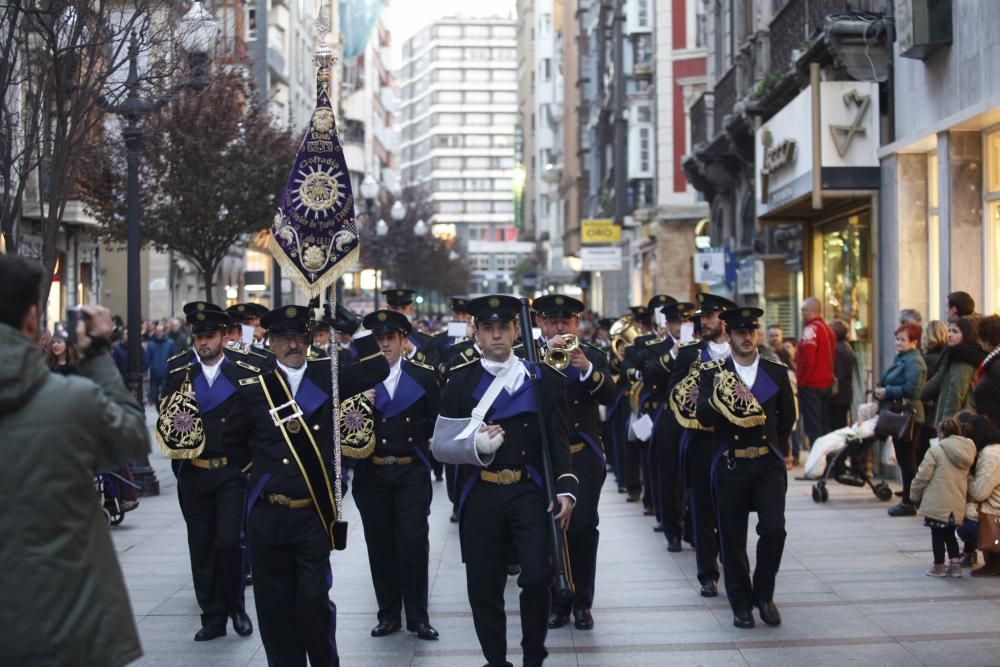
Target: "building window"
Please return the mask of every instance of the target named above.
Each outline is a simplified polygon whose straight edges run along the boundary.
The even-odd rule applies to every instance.
[[[517,93],[512,91],[497,91],[493,93],[493,103],[516,104],[517,102]]]
[[[637,121],[643,123],[647,123],[652,122],[651,111],[649,106],[645,105],[641,105],[636,108]]]
[[[458,170],[462,169],[462,157],[440,157],[435,159],[434,169],[454,170]]]
[[[540,66],[542,81],[549,81],[551,78],[551,59],[545,58],[540,61]]]
[[[462,102],[462,95],[461,91],[441,91],[436,93],[434,101],[437,103],[446,104],[454,104]]]
[[[513,135],[493,135],[493,147],[513,147]]]
[[[465,37],[484,38],[489,37],[489,26],[485,25],[470,25],[465,27]]]
[[[650,28],[650,15],[649,0],[636,0],[636,8],[637,12],[636,17],[636,25],[640,28]]]
[[[451,48],[439,47],[436,51],[435,55],[438,60],[457,61],[462,59],[463,52],[461,48]]]
[[[463,212],[463,201],[439,201],[436,206],[438,214],[459,214]]]
[[[465,81],[485,82],[490,80],[490,70],[486,69],[467,69],[465,72]]]
[[[442,38],[456,38],[461,37],[461,26],[455,25],[440,25],[436,27],[435,33],[435,37]]]
[[[475,224],[469,224],[467,227],[467,232],[468,240],[473,241],[478,241],[487,240],[489,233],[489,225]]]
[[[461,192],[464,186],[462,179],[453,179],[443,178],[441,179],[436,179],[435,184],[436,190],[442,192]]]
[[[464,54],[466,60],[471,60],[482,61],[489,60],[491,56],[490,48],[480,47],[467,47]]]
[[[465,136],[465,147],[489,147],[491,144],[491,139],[490,135],[483,135],[471,134]]]
[[[464,167],[467,169],[489,169],[491,166],[491,158],[484,156],[478,156],[474,157],[466,157]]]
[[[644,173],[648,173],[652,171],[652,129],[647,127],[639,128],[639,168]]]
[[[462,115],[455,113],[440,113],[435,115],[435,126],[448,125],[462,125]]]
[[[512,82],[517,80],[517,71],[513,69],[498,69],[493,71],[493,80],[499,82]]]
[[[256,5],[247,5],[247,41],[255,41],[257,38],[257,10]]]
[[[465,125],[478,126],[490,125],[491,120],[489,114],[479,113],[469,113],[465,115]]]
[[[938,160],[936,152],[932,152],[927,155],[927,285],[928,292],[927,311],[928,316],[938,308],[938,304],[942,303],[940,283],[940,230]]]
[[[465,91],[465,103],[470,104],[486,104],[490,103],[490,93],[487,91]]]
[[[467,213],[472,213],[479,214],[492,212],[492,202],[488,201],[472,201],[466,202],[465,208]]]
[[[458,82],[462,80],[462,70],[454,69],[441,69],[436,71],[435,76],[435,80],[441,82]]]

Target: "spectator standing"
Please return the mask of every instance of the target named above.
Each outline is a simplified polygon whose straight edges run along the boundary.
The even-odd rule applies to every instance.
[[[162,323],[156,325],[153,338],[149,342],[147,350],[149,369],[149,403],[154,406],[158,404],[162,384],[167,375],[168,361],[177,351],[173,341],[165,335],[165,328]]]
[[[125,461],[143,458],[149,450],[144,412],[124,386],[105,348],[112,329],[109,313],[103,308],[84,306],[85,320],[77,329],[81,360],[73,377],[51,373],[35,341],[38,331],[38,307],[43,269],[37,262],[15,255],[0,255],[0,280],[5,296],[0,302],[0,457],[0,503],[4,507],[0,528],[5,539],[0,542],[0,598],[8,602],[0,608],[0,652],[6,665],[97,665],[119,667],[137,659],[142,652],[125,584],[103,510],[95,497],[93,471],[111,469]]]
[[[925,420],[923,405],[919,399],[922,388],[926,380],[926,366],[922,356],[917,348],[921,337],[920,327],[912,323],[905,323],[895,331],[895,346],[897,353],[891,365],[882,375],[878,386],[873,393],[879,404],[879,410],[884,409],[895,403],[904,406],[908,404],[914,415],[915,429],[920,429]],[[910,498],[910,487],[916,471],[913,441],[893,437],[893,442],[903,485],[901,502],[888,510],[889,516],[913,516],[916,512],[914,505]]]
[[[917,324],[918,326],[922,326],[922,315],[918,310],[911,308],[906,308],[901,310],[900,315],[900,324],[911,323]]]
[[[967,507],[967,518],[978,518],[978,512],[990,515],[1000,515],[1000,444],[996,444],[994,432],[988,439],[993,440],[994,444],[984,444],[983,438],[974,438],[976,445],[980,449],[978,453],[973,476],[969,478],[968,493],[969,507]],[[971,572],[971,576],[1000,576],[1000,553],[993,551],[983,551],[983,566]],[[973,544],[977,542],[978,520],[975,524],[976,532],[969,531],[970,525],[967,520],[959,532],[959,536]],[[970,565],[974,563],[975,558],[969,558]]]
[[[975,312],[975,302],[972,296],[966,292],[963,291],[951,292],[947,297],[947,305],[948,319],[949,323],[954,321],[960,318],[972,316]]]
[[[926,574],[935,577],[948,576],[958,578],[962,576],[956,532],[956,527],[961,524],[965,516],[969,474],[976,456],[976,447],[972,440],[962,435],[962,426],[958,419],[951,417],[942,422],[939,427],[940,445],[929,449],[923,460],[910,488],[911,499],[920,506],[920,514],[925,517],[925,525],[931,529],[934,562]],[[950,562],[945,566],[945,549]]]
[[[70,375],[74,373],[79,360],[79,355],[76,346],[68,342],[66,334],[61,331],[52,337],[49,349],[46,355],[46,360],[47,364],[52,371],[62,375]]]
[[[822,317],[820,301],[814,297],[809,297],[802,303],[801,312],[804,326],[796,353],[796,372],[800,413],[805,434],[810,443],[829,431],[826,404],[831,395],[834,382],[834,372],[833,368],[836,340],[834,332]]]
[[[851,425],[851,409],[853,401],[853,380],[856,359],[853,350],[847,340],[849,330],[847,322],[838,319],[832,321],[830,325],[835,334],[836,340],[834,363],[835,390],[830,400],[828,408],[828,428],[834,430]]]
[[[191,347],[191,335],[187,324],[178,318],[174,317],[169,320],[169,337],[174,343],[177,352],[188,351]]]
[[[936,400],[936,406],[932,424],[937,428],[947,418],[954,416],[964,409],[974,407],[973,396],[973,387],[977,370],[986,357],[986,353],[976,340],[973,322],[968,317],[962,317],[948,324],[948,345],[943,354],[937,371],[933,377],[928,380],[921,393],[921,400]]]
[[[976,383],[974,389],[974,400],[978,413],[986,417],[995,427],[1000,428],[1000,361],[1000,316],[992,315],[981,319],[978,323],[977,330],[981,341],[988,352],[987,356],[977,369],[976,374]]]

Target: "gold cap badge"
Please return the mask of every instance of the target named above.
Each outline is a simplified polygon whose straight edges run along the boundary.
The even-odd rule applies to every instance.
[[[500,304],[500,300],[495,297],[488,300],[488,306],[492,308],[497,308]]]
[[[204,321],[206,318],[205,314],[201,312],[197,313],[196,318],[200,321]]]
[[[562,297],[556,297],[554,301],[555,304],[559,306],[564,305],[565,301],[566,300]]]
[[[294,307],[288,307],[285,312],[286,316],[289,318],[295,318],[297,315],[297,309]]]
[[[204,311],[205,309],[205,304],[203,303],[199,303],[196,305],[196,309],[199,311]]]
[[[377,318],[379,321],[383,321],[383,322],[387,320],[387,317],[386,313],[382,312],[377,314]]]

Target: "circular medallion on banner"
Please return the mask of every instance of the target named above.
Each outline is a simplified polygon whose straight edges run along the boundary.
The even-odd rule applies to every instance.
[[[298,189],[299,199],[302,205],[315,212],[325,211],[332,207],[337,200],[339,192],[339,185],[334,177],[325,171],[317,170],[305,176]]]

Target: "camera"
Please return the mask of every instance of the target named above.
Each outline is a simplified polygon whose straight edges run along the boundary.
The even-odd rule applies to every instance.
[[[77,307],[71,307],[66,309],[65,327],[68,342],[74,345],[78,345],[77,334],[77,324],[85,319],[85,315],[81,308]]]

